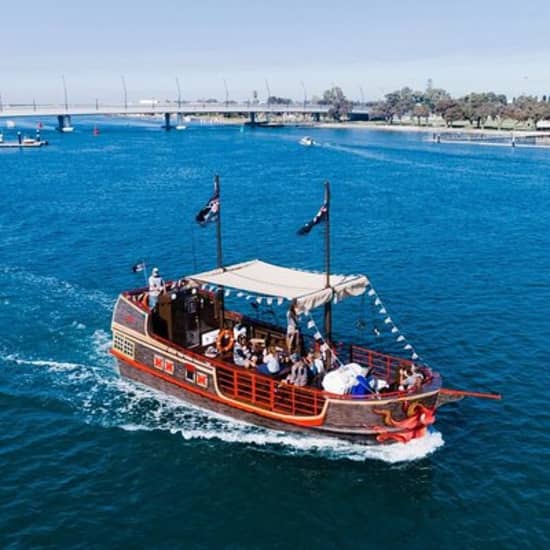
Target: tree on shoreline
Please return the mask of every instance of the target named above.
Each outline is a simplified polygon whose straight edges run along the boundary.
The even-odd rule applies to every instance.
[[[334,87],[323,92],[323,98],[318,103],[322,105],[330,105],[328,115],[333,118],[339,121],[347,117],[351,110],[352,106],[351,102],[348,101],[340,87]]]
[[[528,123],[535,128],[540,120],[550,120],[550,103],[546,95],[540,99],[532,96],[521,96],[509,102],[505,95],[493,92],[471,93],[458,98],[453,98],[446,90],[429,85],[424,92],[414,91],[409,87],[404,87],[398,90],[386,94],[384,100],[373,104],[370,111],[370,118],[374,120],[383,120],[389,124],[393,124],[396,117],[400,122],[405,115],[416,119],[418,126],[423,119],[427,125],[431,116],[439,115],[449,127],[460,122],[466,122],[479,129],[483,128],[489,120],[497,125],[500,129],[505,119],[510,119],[516,123]]]

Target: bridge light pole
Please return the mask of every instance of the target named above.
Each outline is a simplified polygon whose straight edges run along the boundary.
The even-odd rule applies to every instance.
[[[303,107],[304,111],[306,110],[307,98],[307,91],[305,85],[303,81],[300,81],[301,86],[302,86],[304,97],[303,103]]]
[[[122,74],[121,76],[121,80],[123,89],[124,105],[124,106],[126,112],[128,107],[127,98],[127,90],[126,85],[125,78]]]
[[[225,104],[226,108],[228,107],[229,99],[229,93],[227,83],[225,78],[223,81],[224,82],[225,94]]]
[[[178,109],[182,108],[181,107],[181,90],[180,86],[179,79],[180,78],[176,77],[176,84],[178,92],[178,100],[177,98]]]
[[[64,75],[62,75],[62,80],[64,92],[65,110],[67,113],[68,109],[68,96],[66,83]]]
[[[0,112],[3,112],[3,106],[2,95],[0,92]]]
[[[365,102],[364,96],[364,92],[362,87],[360,84],[359,88],[361,99],[361,106],[364,106]]]
[[[265,79],[265,83],[267,92],[267,103],[268,109],[270,106],[271,93],[270,91],[269,84],[267,79]]]

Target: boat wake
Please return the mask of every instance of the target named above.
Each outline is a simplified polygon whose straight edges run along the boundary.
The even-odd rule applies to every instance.
[[[421,460],[445,444],[441,435],[438,431],[430,431],[425,437],[406,443],[397,443],[381,446],[369,446],[321,436],[313,436],[272,430],[254,426],[195,407],[151,388],[119,377],[108,351],[110,344],[110,336],[106,331],[96,330],[89,339],[89,354],[83,361],[70,361],[36,358],[27,358],[13,354],[4,354],[4,360],[16,368],[27,366],[47,377],[44,383],[49,392],[53,391],[57,399],[70,402],[71,408],[81,415],[86,423],[131,431],[164,431],[180,436],[186,441],[218,441],[226,443],[244,445],[253,450],[275,453],[284,456],[305,456],[336,460],[350,460],[355,461],[378,460],[391,464]]]
[[[202,410],[143,386],[136,386],[129,382],[121,381],[121,384],[127,384],[128,398],[123,416],[127,418],[134,417],[136,412],[141,410],[142,415],[137,422],[126,423],[122,422],[118,427],[130,431],[144,430],[148,431],[161,430],[180,435],[185,441],[216,440],[227,443],[244,445],[252,449],[262,450],[288,456],[315,456],[332,460],[341,460],[345,459],[354,461],[379,460],[389,463],[407,462],[425,458],[444,444],[441,434],[434,430],[424,437],[405,444],[399,443],[382,446],[368,446],[327,437],[297,434],[272,430],[243,423],[230,418]],[[153,399],[159,402],[153,409],[147,410]]]

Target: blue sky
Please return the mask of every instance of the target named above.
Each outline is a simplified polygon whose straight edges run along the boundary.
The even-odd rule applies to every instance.
[[[249,99],[255,89],[261,98],[266,97],[266,79],[272,95],[303,98],[303,81],[309,98],[334,84],[342,87],[347,96],[359,100],[361,87],[366,99],[376,99],[404,84],[423,89],[428,79],[456,94],[489,89],[513,96],[521,93],[550,94],[550,1],[470,0],[362,1],[346,0],[328,2],[303,0],[267,2],[245,0],[230,2],[213,1],[67,0],[44,1],[28,0],[21,2],[2,2],[0,9],[0,92],[6,102],[60,102],[64,99],[60,75],[65,75],[71,102],[99,100],[105,102],[120,102],[122,97],[121,74],[126,79],[129,100],[175,98],[176,92],[175,77],[180,79],[183,98],[225,97],[224,78],[232,100]]]

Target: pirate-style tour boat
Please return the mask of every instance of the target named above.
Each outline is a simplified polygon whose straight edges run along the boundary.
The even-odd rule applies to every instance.
[[[334,343],[331,336],[332,305],[350,297],[368,295],[383,314],[388,313],[366,275],[330,274],[329,185],[325,183],[325,200],[317,215],[300,230],[303,234],[322,221],[325,226],[325,273],[311,272],[273,265],[257,259],[227,266],[222,264],[219,181],[216,176],[214,195],[197,217],[199,223],[216,222],[218,241],[218,268],[161,283],[161,293],[150,286],[124,292],[118,297],[112,319],[113,343],[111,351],[117,361],[121,375],[206,409],[253,424],[273,429],[334,437],[369,444],[405,442],[424,436],[435,420],[437,410],[442,404],[471,396],[499,399],[499,395],[443,389],[441,375],[423,363],[388,315],[383,321],[411,358],[391,356],[350,342]],[[229,308],[230,296],[254,303],[290,304],[287,328]],[[278,356],[278,369],[265,368],[266,350]],[[296,316],[312,332],[295,339]],[[324,313],[324,333],[317,328],[318,308]],[[249,345],[247,359],[243,361],[237,350]],[[133,270],[144,270],[145,264],[138,264]],[[152,277],[160,278],[154,269]]]

